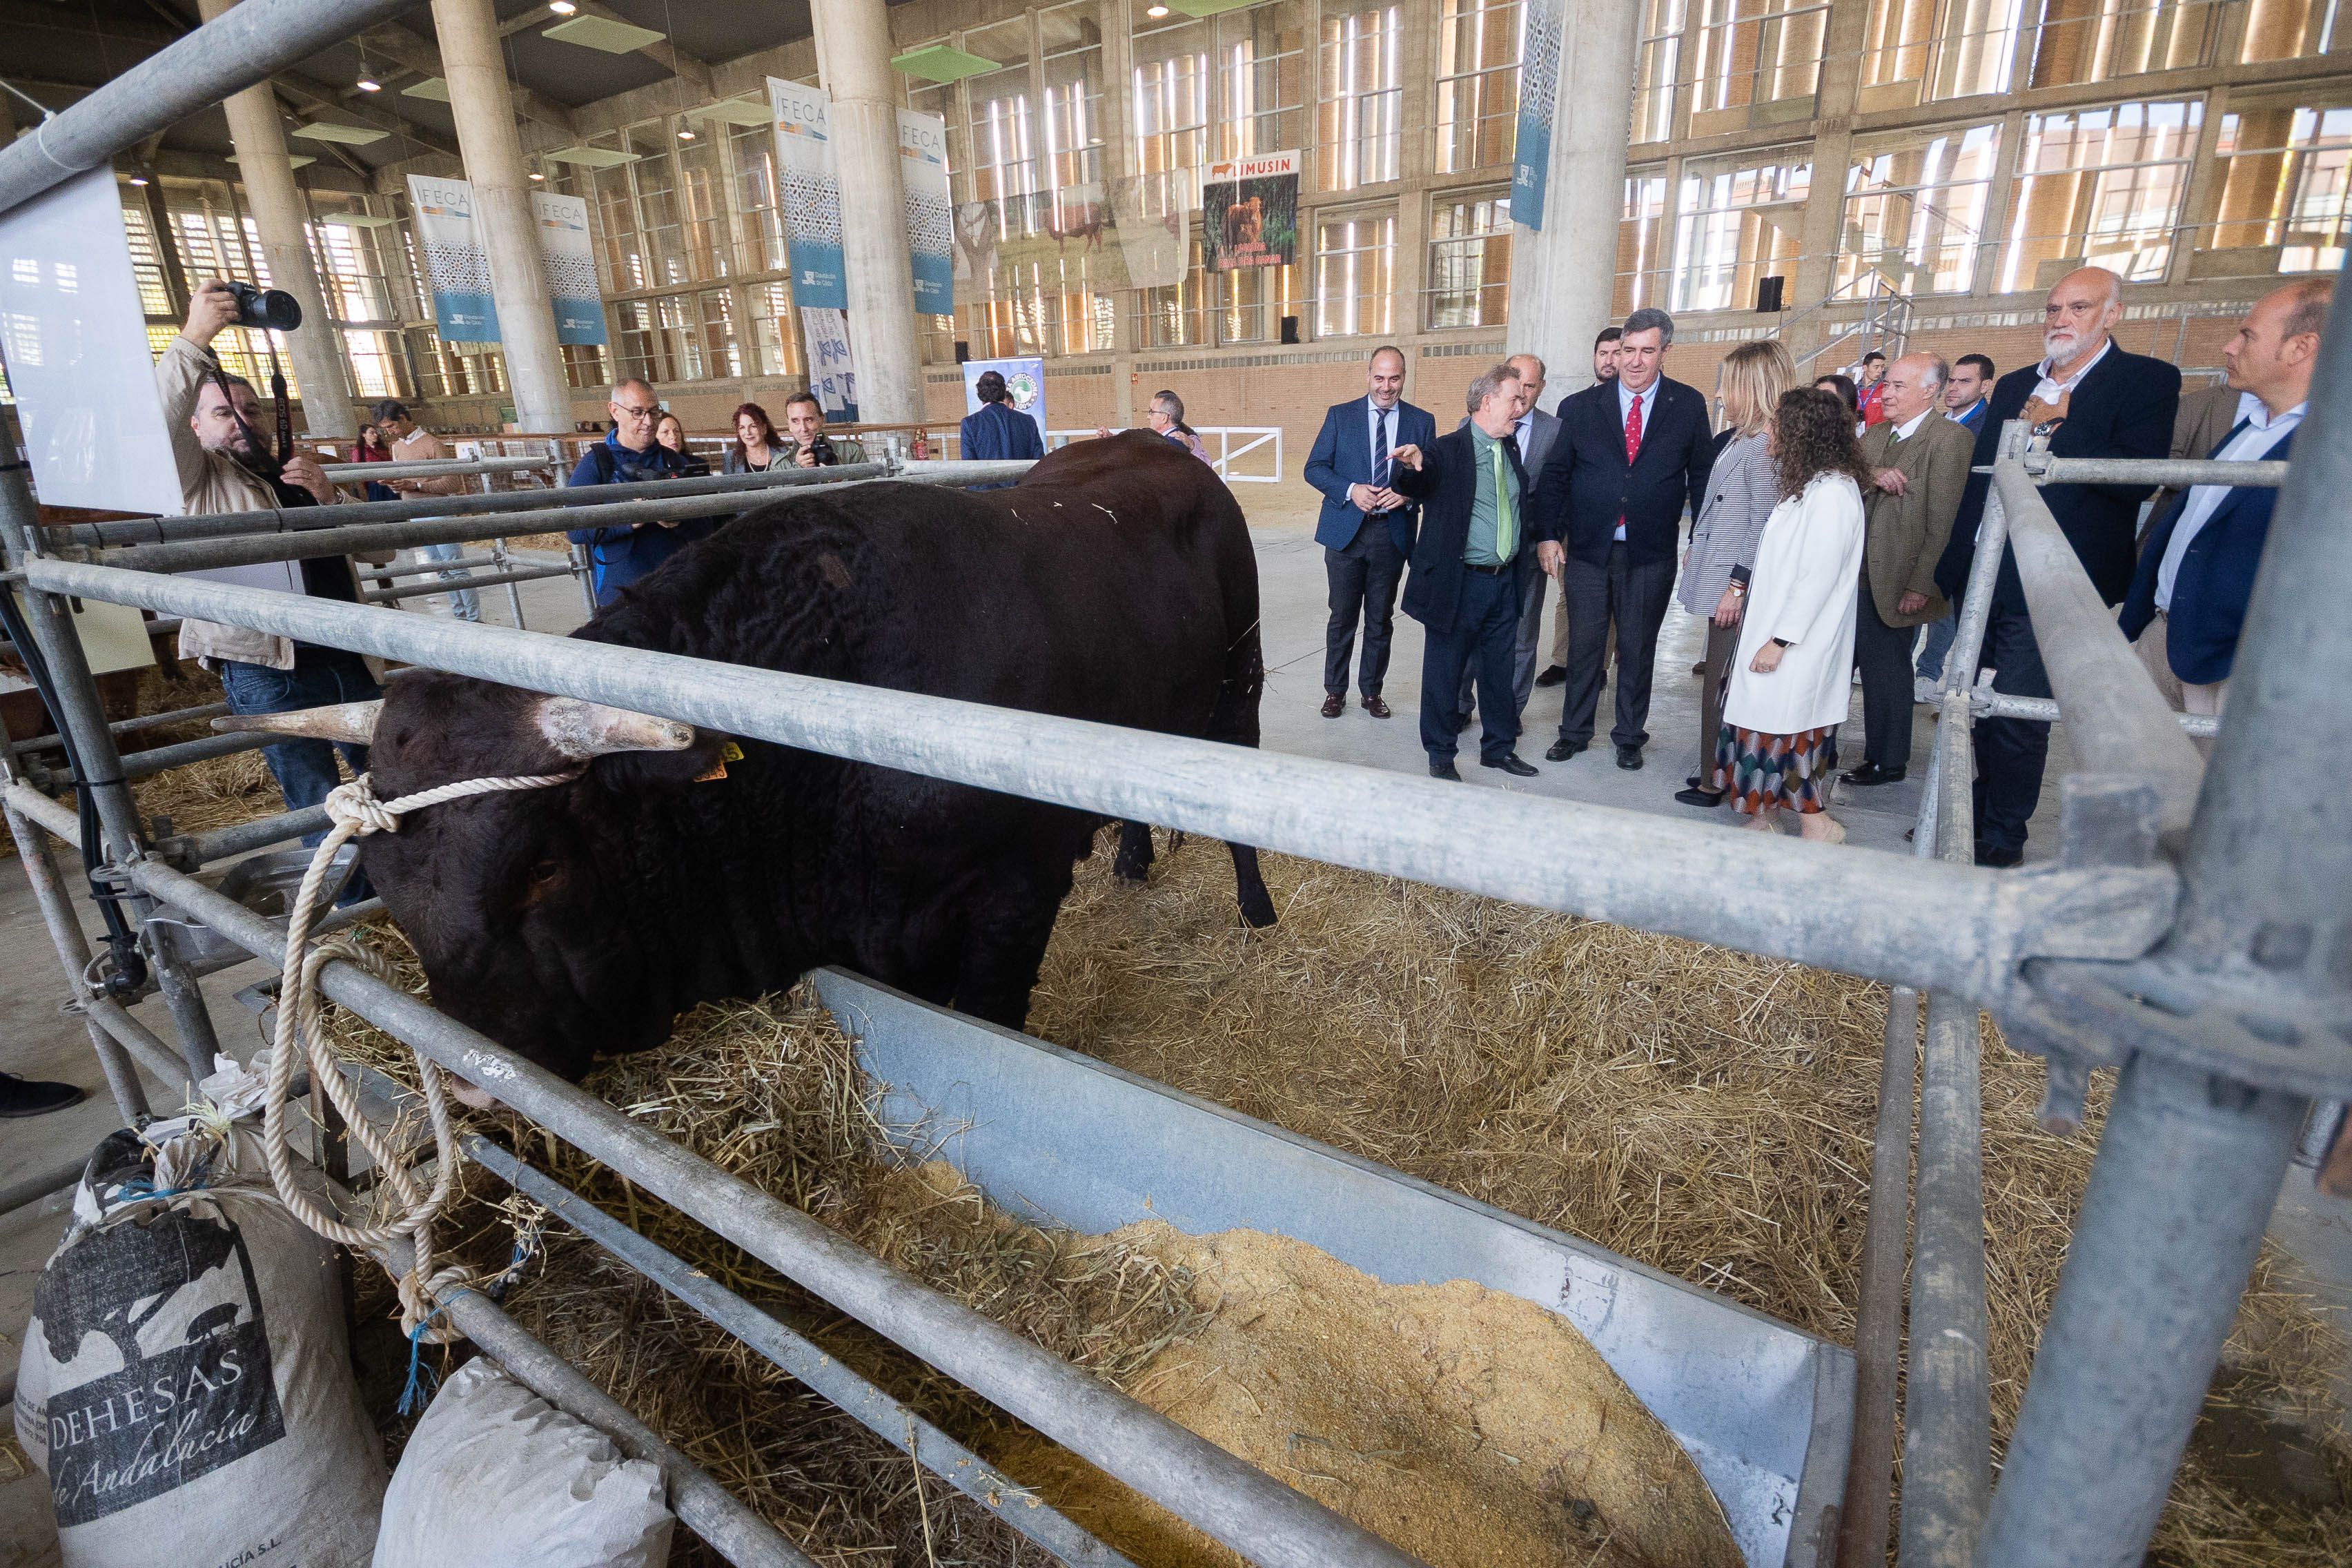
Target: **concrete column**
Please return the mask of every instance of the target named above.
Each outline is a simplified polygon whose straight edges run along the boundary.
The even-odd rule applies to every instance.
[[[1853,121],[1857,103],[1861,58],[1867,34],[1870,7],[1865,0],[1832,0],[1816,100],[1817,114],[1810,189],[1801,221],[1801,247],[1788,304],[1793,310],[1808,309],[1826,297],[1834,286],[1836,256],[1840,248],[1847,174],[1852,158]],[[1834,329],[1823,321],[1818,330],[1824,337]]]
[[[1134,147],[1131,95],[1133,62],[1132,36],[1126,0],[1099,0],[1098,25],[1103,43],[1102,146],[1100,172],[1108,193],[1115,192],[1138,174],[1139,163]],[[1131,350],[1140,327],[1136,313],[1142,294],[1138,290],[1121,290],[1111,367],[1113,429],[1130,428],[1136,422],[1135,357]]]
[[[310,437],[351,439],[357,432],[352,390],[339,330],[334,327],[313,264],[305,229],[306,207],[295,181],[279,109],[266,81],[230,96],[224,104],[237,159],[238,181],[244,185],[272,287],[292,295],[301,309],[304,327],[286,336],[285,354],[299,387],[308,433]],[[209,22],[225,13],[236,0],[199,0],[203,18]]]
[[[572,427],[568,379],[555,329],[551,300],[542,272],[538,226],[531,206],[516,110],[509,87],[492,0],[433,0],[432,12],[467,177],[472,186],[477,231],[488,258],[510,397],[519,428],[530,432],[565,432]]]
[[[1591,384],[1591,337],[1613,319],[1613,292],[1639,35],[1639,7],[1618,0],[1564,0],[1566,10],[1549,169],[1544,228],[1539,232],[1515,225],[1507,351],[1539,355],[1554,377],[1549,393],[1561,395]]]
[[[891,48],[884,0],[814,0],[811,8],[822,83],[831,97],[830,116],[842,200],[842,237],[849,336],[862,420],[876,423],[917,423],[924,418],[922,367],[915,324],[897,121],[897,95],[889,66]]]

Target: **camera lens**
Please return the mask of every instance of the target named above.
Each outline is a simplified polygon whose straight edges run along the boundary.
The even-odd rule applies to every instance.
[[[241,326],[279,331],[291,331],[299,328],[303,319],[299,302],[289,294],[281,290],[258,289],[252,285],[232,280],[228,286],[237,300],[239,308],[238,322]]]

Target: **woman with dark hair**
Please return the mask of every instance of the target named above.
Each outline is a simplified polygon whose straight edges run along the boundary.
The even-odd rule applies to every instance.
[[[1851,704],[1854,620],[1864,542],[1864,486],[1871,481],[1845,404],[1819,386],[1786,391],[1775,408],[1770,441],[1780,498],[1756,544],[1737,652],[1731,662],[1716,753],[1715,785],[1725,790],[1752,828],[1777,833],[1777,813],[1784,806],[1796,812],[1802,837],[1835,843],[1846,837],[1843,826],[1826,814],[1836,767],[1836,735]]]
[[[1856,382],[1841,373],[1831,373],[1816,378],[1811,384],[1814,388],[1829,392],[1840,398],[1845,405],[1851,417],[1858,426],[1861,420],[1860,395]]]
[[[352,458],[352,462],[392,462],[394,456],[375,424],[368,423],[362,426],[354,443]],[[388,485],[379,481],[367,481],[364,487],[364,499],[370,501],[386,501],[398,499],[395,491]]]
[[[784,465],[779,435],[763,407],[756,403],[743,402],[733,411],[732,421],[737,437],[727,451],[723,471],[729,475],[761,472]]]
[[[675,413],[664,411],[657,417],[655,435],[658,445],[677,457],[682,477],[706,477],[710,471],[708,461],[690,450],[682,421]]]

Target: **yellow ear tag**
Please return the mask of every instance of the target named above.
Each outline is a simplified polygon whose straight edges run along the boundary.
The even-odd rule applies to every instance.
[[[715,761],[709,770],[699,775],[692,782],[709,782],[723,779],[727,776],[727,763],[741,761],[745,753],[737,743],[730,741],[723,744],[719,760]]]

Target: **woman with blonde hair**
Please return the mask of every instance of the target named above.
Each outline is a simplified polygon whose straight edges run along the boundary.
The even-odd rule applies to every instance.
[[[1780,497],[1759,538],[1717,742],[1716,784],[1727,790],[1750,827],[1774,833],[1780,807],[1796,811],[1802,837],[1835,843],[1845,838],[1844,828],[1826,813],[1835,771],[1837,731],[1851,706],[1854,620],[1864,542],[1863,486],[1873,481],[1843,404],[1834,393],[1811,387],[1784,392],[1775,409],[1771,444]]]
[[[1794,378],[1790,357],[1777,341],[1762,340],[1739,344],[1726,359],[1720,370],[1725,442],[1716,457],[1685,561],[1677,595],[1685,612],[1708,617],[1701,694],[1700,735],[1696,769],[1675,798],[1683,804],[1710,808],[1721,804],[1725,792],[1710,784],[1721,721],[1724,683],[1738,639],[1741,613],[1758,540],[1780,495],[1767,435],[1776,404]]]

